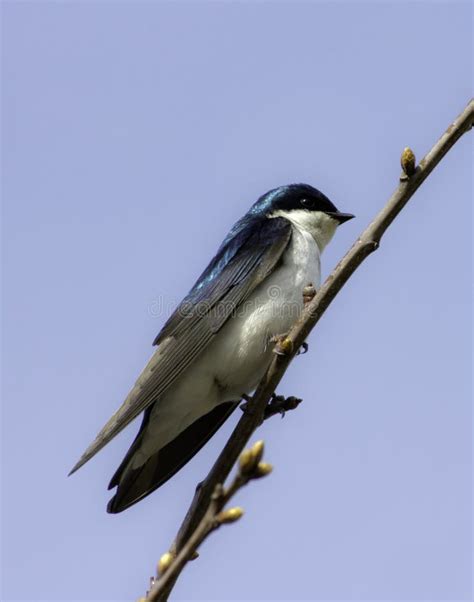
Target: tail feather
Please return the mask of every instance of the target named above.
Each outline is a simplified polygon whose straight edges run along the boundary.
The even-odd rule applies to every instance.
[[[115,474],[113,476],[109,485],[109,489],[117,485],[118,489],[109,502],[107,508],[108,513],[119,513],[145,497],[163,484],[185,465],[202,447],[213,435],[237,406],[238,402],[225,402],[217,406],[209,413],[201,417],[183,431],[174,439],[154,454],[142,465],[134,469],[130,467],[130,462],[139,448],[149,420],[149,413],[145,415],[140,431]]]
[[[120,480],[123,474],[134,454],[139,449],[146,432],[146,428],[148,424],[151,412],[151,407],[145,411],[142,423],[138,432],[131,446],[127,452],[121,463],[109,482],[108,489],[109,490],[119,485]]]

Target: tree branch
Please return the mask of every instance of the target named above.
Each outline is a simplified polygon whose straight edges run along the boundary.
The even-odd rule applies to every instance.
[[[403,172],[398,186],[385,206],[356,241],[311,300],[306,304],[301,315],[284,340],[277,345],[277,349],[268,369],[248,404],[248,411],[243,414],[226,444],[204,481],[198,485],[194,497],[171,549],[173,555],[178,554],[201,522],[209,507],[211,497],[217,484],[224,483],[238,457],[251,435],[261,423],[268,403],[293,358],[328,307],[350,277],[366,258],[377,249],[384,233],[418,188],[463,134],[474,126],[474,100],[471,100],[463,111],[448,128],[416,168],[414,155],[409,149],[405,149],[401,159]],[[170,578],[166,586],[162,588],[159,598],[151,598],[155,600],[166,601],[175,581]]]
[[[193,559],[199,545],[207,538],[209,534],[217,529],[222,525],[234,522],[242,516],[243,510],[237,507],[226,510],[223,509],[229,500],[244,486],[251,480],[258,479],[271,473],[272,467],[269,463],[261,462],[264,446],[262,441],[258,441],[250,449],[244,450],[239,459],[239,469],[230,486],[226,490],[221,483],[216,485],[205,513],[197,527],[175,557],[170,551],[161,557],[158,567],[158,571],[161,576],[152,586],[144,602],[157,602],[163,599],[163,592],[169,591],[169,587],[173,585],[189,560]]]

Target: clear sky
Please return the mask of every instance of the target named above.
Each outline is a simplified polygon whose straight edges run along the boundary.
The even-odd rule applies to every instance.
[[[152,351],[151,343],[166,318],[208,262],[234,221],[264,192],[280,184],[303,181],[319,187],[342,209],[358,216],[341,228],[322,259],[326,275],[398,184],[400,151],[409,144],[420,159],[472,95],[472,4],[463,2],[214,2],[3,2],[3,437],[3,601],[134,600],[143,594],[157,561],[172,540],[193,493],[225,441],[238,415],[167,485],[119,516],[106,515],[107,484],[138,428],[136,421],[74,477],[66,478],[68,470],[123,399]],[[310,352],[294,361],[279,391],[304,397],[302,406],[283,420],[272,419],[259,430],[275,473],[242,491],[235,501],[247,510],[244,519],[212,536],[201,550],[201,558],[186,569],[175,591],[175,600],[471,600],[471,506],[471,337],[472,141],[465,136],[422,187],[384,238],[381,248],[357,271],[310,338]]]

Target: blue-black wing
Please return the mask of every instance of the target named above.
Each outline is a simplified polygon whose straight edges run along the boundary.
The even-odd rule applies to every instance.
[[[175,336],[183,332],[195,323],[197,317],[210,308],[215,306],[230,287],[238,283],[246,276],[262,255],[271,250],[274,244],[288,238],[291,229],[288,221],[282,218],[270,220],[264,217],[252,218],[245,216],[234,225],[214,257],[186,296],[167,321],[162,329],[155,339],[152,345],[157,345],[169,336]]]
[[[167,322],[155,341],[159,347],[138,379],[134,387],[120,408],[111,418],[71,471],[72,473],[85,463],[139,414],[159,398],[182,373],[203,351],[241,303],[245,301],[254,289],[273,271],[289,242],[291,235],[291,224],[284,218],[256,219],[238,228],[240,221],[224,242],[214,258],[198,280],[191,291]]]

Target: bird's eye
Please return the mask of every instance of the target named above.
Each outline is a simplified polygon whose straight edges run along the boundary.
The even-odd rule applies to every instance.
[[[302,206],[309,209],[314,207],[314,200],[309,198],[302,198],[300,202]]]

